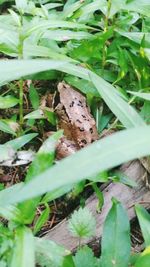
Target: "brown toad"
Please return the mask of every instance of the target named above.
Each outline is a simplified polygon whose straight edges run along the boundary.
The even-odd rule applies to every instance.
[[[78,148],[78,149],[83,147],[91,143],[99,138],[98,133],[96,128],[96,124],[94,119],[90,112],[90,111],[86,103],[86,99],[81,93],[77,91],[67,84],[63,82],[62,82],[58,84],[58,89],[60,101],[56,107],[55,106],[55,111],[58,117],[59,123],[58,121],[59,128],[63,129],[64,130],[64,134],[67,138],[68,139],[74,141]]]

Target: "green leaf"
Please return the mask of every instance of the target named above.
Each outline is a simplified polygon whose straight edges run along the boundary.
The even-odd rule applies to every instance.
[[[135,208],[137,216],[139,221],[140,227],[141,228],[145,243],[145,247],[150,246],[150,214],[140,205],[136,205]]]
[[[30,114],[25,115],[24,118],[25,119],[45,119],[43,110],[39,109],[38,109],[34,111],[29,113]]]
[[[57,118],[55,113],[51,111],[45,109],[44,112],[45,119],[46,117],[47,119],[52,125],[56,125]]]
[[[111,180],[115,182],[119,182],[129,186],[132,187],[136,187],[137,185],[137,183],[129,177],[122,172],[120,171],[116,171],[112,173],[113,177],[110,177]]]
[[[16,56],[17,54],[18,49],[17,48],[19,40],[18,35],[18,33],[13,30],[10,30],[1,28],[0,31],[0,51],[2,51],[7,54],[7,50],[9,55],[10,52],[13,55],[11,56]]]
[[[27,44],[25,45],[24,46],[23,54],[24,58],[36,57],[49,58],[50,58],[58,60],[62,60],[70,62],[76,62],[78,61],[71,59],[73,58],[70,58],[65,55],[60,53],[56,53],[55,51],[50,48],[42,46],[36,45]]]
[[[113,202],[112,207],[109,212],[106,218],[104,225],[103,233],[102,238],[102,246],[101,263],[102,267],[127,267],[129,263],[130,257],[130,251],[131,247],[130,242],[130,230],[129,221],[126,213],[124,209],[121,204],[117,200],[113,199]]]
[[[73,259],[74,261],[75,267],[81,267],[81,263],[82,263],[82,267],[98,267],[98,259],[94,257],[94,253],[93,253],[92,249],[86,246],[83,247],[77,251],[77,252]]]
[[[80,238],[86,238],[90,237],[94,235],[96,230],[96,223],[95,219],[90,211],[85,207],[83,208],[79,208],[79,210],[74,212],[69,220],[69,224],[68,226],[70,231],[73,236]]]
[[[57,189],[52,191],[53,192],[48,193],[44,196],[40,202],[40,203],[44,203],[52,201],[56,199],[69,192],[73,187],[73,185],[66,185],[64,186],[63,186]]]
[[[132,107],[125,102],[115,91],[112,85],[108,83],[101,78],[97,76],[93,73],[90,73],[90,76],[93,83],[97,89],[108,106],[111,110],[124,125],[124,126],[128,128],[134,126],[141,125],[145,125],[144,121],[143,120]],[[132,113],[132,117],[131,115]]]
[[[16,229],[15,239],[15,243],[14,247],[12,260],[10,266],[11,267],[35,267],[34,248],[34,239],[32,233],[30,229],[25,227],[20,227]]]
[[[83,79],[79,79],[79,78],[75,76],[71,76],[69,75],[67,76],[66,76],[64,80],[68,83],[75,87],[85,94],[87,95],[89,94],[93,96],[98,97],[100,96],[98,91],[97,90],[93,85],[92,82],[87,81]]]
[[[65,62],[57,61],[49,60],[51,61],[45,60],[22,60],[20,62],[17,60],[12,60],[8,61],[4,60],[1,60],[0,65],[1,72],[0,73],[0,86],[5,84],[8,82],[13,80],[18,79],[23,76],[25,76],[29,74],[33,74],[39,72],[52,69],[56,69],[65,64]]]
[[[95,192],[97,199],[98,197],[97,211],[100,212],[101,211],[104,204],[104,197],[103,193],[99,188],[96,183],[93,183],[92,186]]]
[[[107,8],[107,4],[106,0],[101,0],[99,3],[99,0],[95,0],[88,4],[83,6],[80,10],[81,10],[80,20],[82,20],[82,16],[83,18],[86,14],[86,16],[89,14],[91,14],[98,10],[100,10],[105,14]]]
[[[5,120],[0,120],[0,131],[2,131],[6,133],[11,134],[15,136],[16,136],[16,133],[15,132],[11,127],[9,123],[10,122],[8,122]]]
[[[53,28],[61,28],[78,29],[84,29],[91,28],[83,24],[72,22],[61,20],[51,20],[49,21],[39,22],[38,24],[33,26],[32,28],[30,25],[30,30],[29,28],[26,32],[26,36],[30,36],[31,34],[32,33],[38,30],[42,30],[45,31],[46,29]]]
[[[22,12],[27,8],[27,0],[15,0],[16,6],[19,11]]]
[[[145,100],[149,100],[150,102],[150,93],[142,93],[130,91],[128,91],[129,93],[137,97],[141,98]]]
[[[146,16],[150,17],[150,4],[149,0],[143,0],[141,1],[137,0],[134,0],[130,1],[127,5],[126,3],[125,9],[127,9],[127,10],[136,12]]]
[[[36,222],[34,226],[34,230],[33,231],[34,235],[38,233],[42,227],[48,220],[50,213],[50,209],[48,205],[46,207],[42,212]]]
[[[19,137],[10,141],[9,141],[4,144],[5,145],[9,146],[15,150],[18,150],[19,149],[29,142],[39,134],[36,133],[30,133],[32,134],[27,134]]]
[[[92,37],[92,35],[91,34],[87,32],[81,31],[76,32],[68,30],[48,30],[50,31],[46,31],[43,35],[42,38],[47,38],[51,40],[61,41],[65,41],[64,42],[72,39],[79,40],[88,39]]]
[[[31,84],[29,91],[29,96],[33,109],[36,109],[34,110],[38,109],[40,103],[39,102],[39,96],[37,92],[37,89]]]
[[[4,97],[0,96],[0,109],[5,109],[10,108],[18,104],[19,102],[20,101],[16,98],[10,95],[8,95]]]
[[[24,186],[17,194],[10,195],[4,190],[0,192],[0,201],[3,205],[7,205],[18,202],[23,201],[32,197],[38,196],[47,192],[51,192],[63,186],[76,183],[88,177],[91,177],[95,174],[114,167],[128,161],[148,155],[149,155],[150,147],[149,137],[150,135],[150,126],[145,126],[143,127],[138,127],[131,129],[121,131],[96,142],[65,159],[64,159],[57,164],[38,175],[31,181]],[[34,187],[37,190],[33,190]]]
[[[9,9],[10,15],[11,13],[12,18],[15,23],[15,24],[17,27],[21,27],[21,19],[19,15],[15,12],[13,10]]]
[[[148,247],[148,248],[144,250],[144,251],[140,256],[140,258],[139,256],[135,264],[135,267],[149,267],[150,265],[150,247]]]
[[[141,44],[143,38],[145,37],[145,41],[149,46],[150,44],[150,33],[138,32],[124,32],[120,30],[116,30],[119,34],[125,37],[126,37],[134,42],[139,43],[137,44]]]
[[[69,256],[65,256],[63,262],[62,266],[60,267],[75,267],[73,260],[73,259],[72,255],[67,255]]]

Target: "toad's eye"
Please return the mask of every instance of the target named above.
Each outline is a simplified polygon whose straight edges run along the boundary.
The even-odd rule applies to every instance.
[[[89,130],[91,134],[93,133],[93,129],[91,127]]]

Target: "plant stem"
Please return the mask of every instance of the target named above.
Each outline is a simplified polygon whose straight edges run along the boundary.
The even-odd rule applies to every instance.
[[[108,0],[107,13],[105,17],[104,24],[104,29],[103,33],[106,33],[108,30],[108,25],[110,13],[111,8],[112,0]],[[104,72],[104,68],[106,63],[106,48],[107,50],[106,40],[103,46],[102,55],[102,68]]]
[[[20,109],[19,108],[20,111],[19,112],[20,120],[20,124],[22,127],[23,123],[23,79],[20,79],[19,82],[19,95]]]
[[[19,110],[19,114],[20,126],[24,125],[23,124],[23,79],[20,79],[19,82],[19,103],[20,105]],[[20,15],[21,21],[21,27],[19,27],[19,39],[18,54],[18,59],[23,59],[23,44],[24,40],[22,35],[22,31],[23,19],[22,14]]]

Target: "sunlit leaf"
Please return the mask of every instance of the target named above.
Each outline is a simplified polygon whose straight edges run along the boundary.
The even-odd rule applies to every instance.
[[[114,134],[94,143],[60,162],[39,175],[38,175],[31,181],[24,186],[17,194],[9,196],[9,192],[4,190],[0,192],[0,200],[3,205],[8,205],[13,203],[18,202],[34,197],[38,196],[47,192],[51,192],[63,186],[70,185],[78,182],[88,177],[91,177],[95,174],[114,167],[133,159],[138,158],[149,155],[150,147],[149,137],[150,135],[150,126],[144,126],[122,131],[118,133]],[[37,190],[33,190],[34,187]]]
[[[130,257],[130,251],[131,247],[130,242],[130,230],[129,221],[126,213],[124,209],[121,204],[116,200],[113,199],[113,202],[112,207],[107,216],[104,225],[103,233],[102,238],[102,247],[101,262],[101,266],[104,267],[127,267],[129,263]]]

